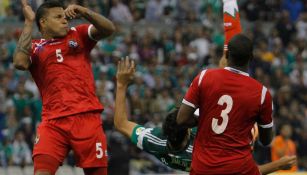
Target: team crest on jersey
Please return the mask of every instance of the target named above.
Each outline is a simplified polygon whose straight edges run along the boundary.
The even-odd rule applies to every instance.
[[[77,48],[78,47],[78,43],[76,41],[72,40],[70,40],[69,43],[69,47],[72,48]]]
[[[141,133],[145,128],[141,127],[139,128],[137,128],[136,131],[136,135],[140,135]]]
[[[34,144],[37,144],[38,143],[40,138],[38,133],[35,138]]]

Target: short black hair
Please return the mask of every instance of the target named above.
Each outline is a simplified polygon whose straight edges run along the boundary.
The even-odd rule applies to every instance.
[[[166,137],[169,144],[170,143],[173,148],[175,149],[181,146],[181,145],[185,138],[188,133],[188,130],[189,129],[178,126],[176,120],[179,109],[177,108],[173,110],[167,115],[165,120],[162,126],[163,132],[163,133]]]
[[[230,41],[228,45],[228,58],[230,62],[236,66],[240,67],[248,65],[249,61],[253,58],[253,44],[251,40],[249,38],[242,34],[237,34],[239,35],[235,35]]]
[[[40,24],[39,22],[42,17],[46,14],[46,9],[58,7],[62,7],[64,10],[64,5],[60,2],[56,0],[47,0],[49,1],[45,1],[44,3],[40,5],[36,11],[35,18],[37,26],[39,29],[39,30],[41,29]]]

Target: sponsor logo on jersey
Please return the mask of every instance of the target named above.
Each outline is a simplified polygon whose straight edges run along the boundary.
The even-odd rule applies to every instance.
[[[77,48],[78,47],[78,43],[76,41],[72,40],[70,40],[69,43],[69,47],[72,48]]]
[[[140,135],[143,130],[145,130],[145,128],[141,127],[139,128],[137,128],[136,131],[136,135]]]

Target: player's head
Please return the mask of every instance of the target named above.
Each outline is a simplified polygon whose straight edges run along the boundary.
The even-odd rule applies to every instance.
[[[169,147],[170,145],[171,150],[176,151],[180,151],[183,149],[184,149],[188,142],[187,142],[189,138],[189,131],[187,128],[183,128],[177,125],[177,124],[176,120],[179,109],[177,108],[176,108],[168,114],[164,122],[162,127],[163,131],[163,133],[167,138],[167,142]]]
[[[253,44],[251,40],[249,38],[242,34],[237,34],[239,35],[235,35],[230,41],[228,45],[228,49],[227,54],[228,64],[231,66],[241,67],[245,67],[248,66],[249,62],[253,57]]]
[[[59,1],[55,1],[51,0],[53,1],[47,1],[40,5],[36,12],[36,23],[40,31],[43,35],[46,34],[51,37],[65,37],[68,31],[68,22],[66,18],[65,19],[64,7]]]

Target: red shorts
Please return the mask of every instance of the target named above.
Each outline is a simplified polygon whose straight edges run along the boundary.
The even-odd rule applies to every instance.
[[[85,113],[76,114],[71,116],[48,120],[43,121],[37,128],[37,136],[35,142],[33,153],[33,157],[42,154],[51,156],[58,160],[61,164],[62,163],[71,149],[73,150],[77,167],[85,168],[107,167],[107,161],[108,157],[107,152],[107,144],[105,135],[103,131],[101,118],[100,117],[100,113],[94,112],[89,112]]]

